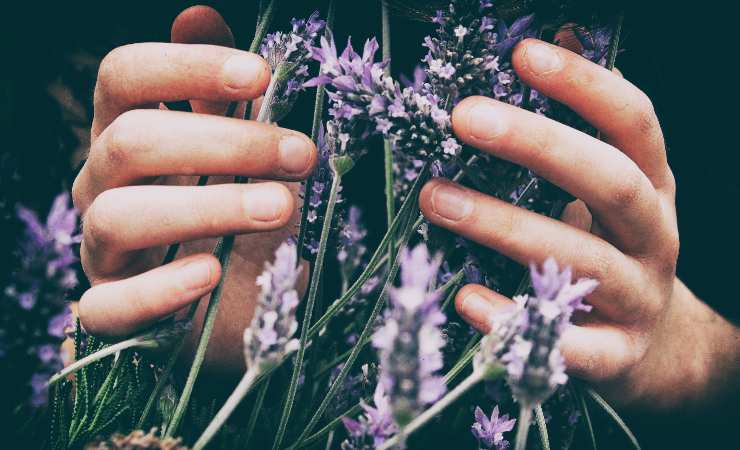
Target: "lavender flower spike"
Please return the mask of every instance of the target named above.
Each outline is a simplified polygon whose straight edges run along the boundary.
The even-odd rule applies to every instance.
[[[292,108],[300,91],[304,90],[304,82],[308,76],[308,63],[311,51],[317,37],[324,30],[326,22],[318,18],[318,12],[314,12],[308,19],[291,19],[292,31],[285,33],[280,31],[266,35],[259,52],[267,61],[273,71],[273,95],[268,96],[273,100],[269,106],[269,115],[267,119],[271,122],[276,122],[283,118]]]
[[[397,432],[398,428],[394,422],[390,405],[389,399],[385,393],[382,382],[377,384],[373,399],[375,407],[369,405],[362,400],[360,404],[365,413],[357,420],[345,417],[342,419],[349,436],[341,445],[342,450],[369,450],[374,449],[383,444],[389,437]]]
[[[598,282],[590,279],[580,279],[572,283],[572,272],[569,267],[561,271],[553,258],[547,258],[540,273],[535,265],[530,266],[534,295],[515,297],[517,306],[507,313],[493,320],[491,330],[481,343],[481,349],[475,360],[477,370],[489,370],[499,364],[505,364],[507,379],[516,399],[521,403],[530,407],[543,402],[561,385],[567,381],[563,359],[558,348],[560,338],[575,311],[589,311],[591,307],[583,303],[583,299],[597,287]]]
[[[441,348],[445,343],[440,327],[446,320],[439,308],[439,294],[429,288],[435,279],[440,265],[440,258],[430,259],[427,248],[423,244],[410,251],[406,249],[401,255],[401,286],[392,290],[390,296],[391,304],[385,315],[385,324],[373,335],[373,345],[379,350],[380,366],[380,381],[389,393],[394,417],[399,426],[404,426],[427,406],[440,398],[446,390],[442,377],[436,373],[443,367]]]
[[[452,136],[450,118],[439,97],[423,89],[418,91],[411,86],[402,90],[399,84],[383,73],[386,62],[375,62],[378,44],[375,39],[366,41],[361,55],[354,50],[350,42],[339,56],[332,35],[321,38],[321,47],[312,49],[313,57],[321,63],[320,76],[306,82],[306,86],[326,86],[332,105],[329,112],[341,130],[339,134],[341,143],[340,152],[356,159],[362,155],[355,152],[355,143],[360,142],[372,134],[381,134],[392,142],[397,150],[423,157],[430,155],[441,157],[458,153],[461,147]]]
[[[282,244],[276,251],[274,263],[266,263],[264,272],[257,278],[257,284],[261,289],[255,314],[250,325],[244,332],[244,349],[247,371],[255,369],[261,370],[279,362],[285,355],[297,349],[299,345],[299,340],[293,337],[298,327],[295,317],[295,311],[299,301],[295,286],[301,269],[297,266],[297,256],[294,242],[290,241]]]
[[[497,404],[492,412],[489,419],[480,407],[476,407],[475,412],[475,421],[471,427],[471,431],[478,441],[480,450],[506,450],[509,446],[509,442],[504,439],[503,433],[511,431],[516,423],[516,419],[509,419],[509,414],[499,415],[499,408]]]

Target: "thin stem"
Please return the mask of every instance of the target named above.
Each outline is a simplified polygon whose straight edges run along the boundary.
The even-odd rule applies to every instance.
[[[482,377],[480,373],[474,372],[460,383],[452,390],[426,410],[415,418],[408,424],[404,427],[393,437],[382,444],[377,450],[387,450],[394,446],[398,443],[401,436],[407,437],[437,415],[454,402],[471,388],[481,381]]]
[[[451,302],[457,290],[449,288],[453,288],[460,283],[465,276],[464,269],[460,269],[454,276],[443,285],[436,290],[441,294],[450,290],[450,291],[441,306],[441,310],[445,311]]]
[[[188,334],[184,334],[180,339],[176,346],[173,350],[168,361],[147,401],[137,424],[137,429],[142,429],[149,414],[166,383],[176,363],[179,356],[187,341]],[[191,305],[187,313],[185,320],[192,321],[200,303],[200,300]]]
[[[589,410],[585,398],[583,394],[583,387],[579,384],[573,384],[573,391],[585,419],[586,428],[588,432],[591,444],[592,450],[597,450],[596,438]]]
[[[516,437],[515,444],[515,450],[526,450],[526,445],[528,436],[529,428],[531,422],[532,412],[532,407],[528,405],[522,405],[520,410],[520,414],[518,420]]]
[[[535,409],[535,415],[536,421],[538,428],[541,442],[543,450],[550,450],[549,436],[548,435],[547,427],[543,411],[541,405],[537,405]]]
[[[270,379],[268,376],[260,387],[260,390],[258,391],[254,406],[250,416],[245,435],[244,446],[247,447],[250,441],[254,431],[258,417],[262,407],[270,383]]]
[[[392,222],[395,214],[395,202],[393,188],[394,181],[393,178],[393,157],[392,144],[389,139],[384,139],[384,161],[385,183],[386,209],[386,217],[388,226]],[[391,33],[389,11],[387,0],[381,0],[382,31],[382,56],[386,64],[385,71],[386,76],[391,76]],[[395,248],[391,245],[388,250],[391,260]]]
[[[196,381],[204,360],[212,332],[213,332],[219,304],[222,296],[224,283],[230,265],[231,255],[235,239],[234,235],[223,237],[219,249],[219,259],[222,269],[221,279],[212,293],[205,315],[202,331],[190,370],[184,387],[173,415],[167,427],[166,437],[172,437],[177,430],[184,416]]]
[[[281,445],[283,440],[297,390],[308,340],[308,336],[313,312],[323,271],[324,260],[339,190],[341,178],[331,163],[332,173],[332,183],[319,241],[319,246],[309,288],[309,292],[303,319],[301,324],[300,345],[294,362],[292,374],[279,426],[273,446],[273,450],[275,450]]]
[[[257,377],[259,370],[247,370],[237,386],[202,434],[193,446],[193,450],[201,450],[209,443],[233,412],[247,393]]]
[[[615,67],[615,63],[619,48],[619,43],[620,41],[624,18],[624,12],[622,11],[616,16],[613,31],[613,35],[609,47],[607,54],[607,59],[605,67],[609,70],[611,70]]]
[[[76,372],[86,366],[104,358],[126,349],[138,346],[145,346],[151,343],[151,340],[144,340],[140,335],[132,338],[116,343],[101,350],[85,357],[68,366],[51,377],[48,382],[48,386],[53,385],[62,379]]]

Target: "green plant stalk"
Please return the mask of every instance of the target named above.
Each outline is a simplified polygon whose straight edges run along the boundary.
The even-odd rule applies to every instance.
[[[474,372],[461,382],[452,390],[415,418],[404,427],[393,437],[382,444],[377,450],[387,450],[398,444],[401,437],[409,436],[453,403],[470,389],[483,379],[482,372]]]
[[[457,291],[455,287],[464,279],[465,275],[464,269],[460,269],[454,276],[443,285],[437,289],[438,292],[443,293],[449,291],[448,295],[443,302],[441,306],[441,310],[444,311],[446,310],[454,297]]]
[[[515,450],[526,450],[526,446],[533,409],[531,405],[522,405],[521,407],[519,416],[517,422],[517,431],[515,439]]]
[[[373,325],[377,317],[385,303],[387,292],[394,281],[400,265],[400,260],[396,257],[389,271],[383,288],[358,339],[358,343],[353,349],[338,375],[317,409],[295,442],[291,447],[298,447],[302,441],[311,432],[338,391],[342,383],[348,374],[364,346],[364,343],[369,340]],[[408,242],[413,231],[413,228],[409,226],[400,240],[402,246]],[[417,193],[409,196],[416,203]]]
[[[154,388],[150,394],[136,426],[137,429],[142,429],[149,414],[158,398],[168,379],[186,342],[187,334],[186,334],[180,338],[180,339],[173,350]],[[192,304],[187,313],[187,320],[192,320],[200,303],[199,301]]]
[[[247,370],[237,386],[202,434],[193,446],[193,450],[201,450],[209,443],[236,408],[247,393],[257,378],[260,370]]]
[[[550,450],[550,445],[546,422],[543,411],[541,405],[537,405],[535,409],[535,417],[538,429],[543,450]]]
[[[250,441],[254,431],[258,417],[265,399],[270,382],[270,378],[266,377],[264,383],[260,386],[254,406],[251,412],[246,431],[244,443],[244,446],[247,447]]]
[[[308,343],[310,326],[313,312],[323,271],[324,261],[335,208],[338,198],[338,193],[341,182],[341,176],[335,168],[333,162],[330,162],[332,174],[332,182],[324,220],[322,227],[317,255],[311,278],[308,297],[301,325],[300,344],[294,363],[291,379],[273,447],[273,450],[277,450],[282,443],[286,430],[297,391],[299,378],[302,370],[305,353]]]
[[[386,215],[388,227],[393,220],[395,213],[395,202],[393,188],[393,157],[392,144],[389,139],[384,139],[384,161],[385,183],[386,209]],[[391,33],[388,4],[386,0],[381,0],[382,30],[382,55],[383,59],[387,64],[384,70],[386,76],[391,76]],[[391,260],[395,248],[391,245],[388,250]]]
[[[223,238],[220,242],[219,261],[222,268],[221,279],[213,291],[206,311],[202,330],[191,367],[183,389],[172,417],[167,426],[166,437],[173,437],[179,426],[185,414],[194,386],[203,363],[212,332],[214,327],[219,304],[222,296],[224,283],[230,264],[231,255],[235,238],[234,234]]]
[[[641,448],[637,439],[634,434],[615,410],[597,393],[592,388],[587,388],[586,392],[610,417],[620,428],[629,440],[634,449],[641,450]]]
[[[583,387],[579,384],[573,383],[572,388],[585,419],[586,428],[588,432],[592,448],[592,450],[597,450],[596,439],[590,414],[586,401],[583,395]]]
[[[134,337],[121,341],[83,358],[68,366],[51,377],[48,382],[48,387],[56,383],[86,366],[104,358],[129,348],[136,347],[147,347],[156,344],[156,340],[150,339],[145,339],[141,336]]]

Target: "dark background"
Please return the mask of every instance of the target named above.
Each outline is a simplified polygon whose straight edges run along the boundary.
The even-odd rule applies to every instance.
[[[668,142],[670,162],[677,179],[681,251],[677,273],[696,294],[737,324],[740,314],[735,286],[739,220],[735,210],[740,189],[737,173],[737,103],[734,99],[736,61],[738,52],[728,19],[732,14],[721,2],[645,2],[627,5],[623,49],[616,63],[626,77],[647,92],[653,100]],[[117,46],[133,42],[169,40],[169,26],[180,10],[197,2],[161,1],[157,2],[29,3],[4,7],[0,15],[3,52],[0,73],[0,194],[0,225],[3,229],[0,245],[0,266],[14,247],[17,237],[17,225],[12,218],[16,201],[43,211],[57,192],[71,185],[75,170],[70,161],[92,112],[90,104],[95,74],[94,61]],[[362,206],[370,222],[371,236],[377,238],[383,224],[382,181],[380,149],[369,154],[365,169],[347,178],[345,193],[349,200]],[[646,448],[664,448],[668,429],[683,436],[669,448],[683,448],[691,443],[704,443],[697,448],[716,448],[708,443],[725,430],[724,425],[707,425],[732,421],[733,414],[723,412],[695,427],[708,427],[705,433],[693,427],[666,427],[643,420],[637,424],[638,434],[648,440]],[[377,1],[339,1],[335,31],[340,42],[350,33],[359,42],[371,34],[379,34],[379,7]],[[409,73],[422,53],[419,44],[430,26],[398,16],[394,18],[394,69]],[[248,48],[254,28],[254,0],[201,2],[218,8],[232,28],[239,48]],[[83,108],[74,115],[78,133],[70,126],[69,113],[49,91],[49,84],[60,81]],[[274,26],[283,26],[291,16],[307,16],[317,2],[284,0]],[[310,99],[305,99],[286,124],[305,130],[310,120]],[[2,286],[8,270],[0,270]]]

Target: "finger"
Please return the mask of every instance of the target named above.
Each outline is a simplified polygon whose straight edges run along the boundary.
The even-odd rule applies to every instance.
[[[213,8],[202,5],[197,5],[184,10],[174,20],[171,29],[171,42],[187,44],[208,44],[226,47],[234,47],[234,38],[231,30],[221,15]],[[193,112],[222,115],[227,109],[229,103],[194,100],[190,102]]]
[[[239,175],[262,178],[277,178],[287,180],[304,179],[313,169],[317,160],[316,147],[310,139],[301,133],[267,124],[208,115],[158,110],[131,110],[118,117],[92,145],[88,160],[80,175],[80,186],[88,186],[87,192],[78,192],[77,206],[84,208],[99,193],[108,189],[143,182],[154,177],[170,175]]]
[[[527,39],[517,46],[512,56],[512,61],[516,71],[523,81],[545,95],[567,105],[602,132],[607,140],[634,160],[658,189],[671,188],[672,178],[669,174],[662,132],[651,102],[643,92],[622,77],[565,49],[533,39]]]
[[[95,116],[93,120],[92,133],[94,140],[120,113],[137,107],[155,105],[163,101],[194,100],[206,100],[226,102],[254,99],[264,92],[270,80],[270,69],[266,62],[256,54],[218,46],[194,44],[141,43],[119,47],[108,54],[101,63],[95,90]]]
[[[646,247],[659,241],[653,237],[663,230],[659,227],[661,204],[656,191],[645,175],[632,160],[610,145],[555,121],[528,111],[484,97],[469,97],[461,102],[453,111],[452,120],[454,131],[463,141],[484,151],[529,168],[586,203],[613,235],[618,245],[625,251],[643,251]]]
[[[433,223],[497,251],[525,266],[533,262],[540,264],[549,257],[553,257],[564,265],[571,266],[578,277],[586,277],[598,280],[601,284],[588,300],[602,313],[616,320],[632,320],[639,314],[647,313],[653,305],[631,290],[640,285],[638,281],[644,276],[640,265],[603,240],[587,232],[570,226],[561,222],[509,204],[503,201],[460,186],[446,180],[434,179],[424,186],[420,195],[420,206],[426,218]]]
[[[639,352],[631,346],[626,334],[616,328],[599,325],[579,326],[571,325],[564,331],[559,346],[569,372],[573,375],[593,381],[599,381],[613,378],[630,365],[630,356]],[[467,285],[457,293],[455,301],[456,309],[462,318],[484,335],[490,331],[492,320],[514,307],[515,303],[510,299],[480,285]]]
[[[81,255],[85,271],[93,278],[105,278],[121,270],[126,266],[128,258],[134,251],[180,242],[185,242],[208,237],[274,230],[284,227],[292,217],[295,207],[293,196],[287,188],[280,183],[267,182],[245,185],[226,184],[201,187],[183,186],[133,186],[108,190],[98,196],[84,216]]]
[[[78,306],[80,320],[86,331],[95,336],[124,336],[146,327],[175,312],[210,292],[219,281],[221,269],[217,259],[209,254],[198,254],[189,256],[130,278],[95,285],[82,296]]]

